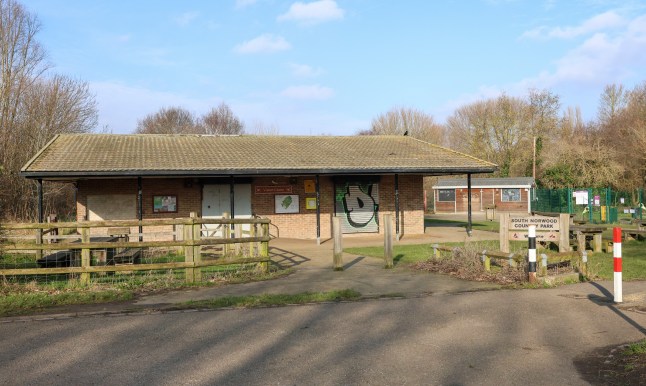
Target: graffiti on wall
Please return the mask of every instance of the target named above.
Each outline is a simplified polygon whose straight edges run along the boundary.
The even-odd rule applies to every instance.
[[[344,216],[344,232],[378,232],[378,213],[379,209],[378,190],[378,184],[368,183],[364,184],[354,183],[348,183],[342,186],[337,186],[336,192],[337,214]]]

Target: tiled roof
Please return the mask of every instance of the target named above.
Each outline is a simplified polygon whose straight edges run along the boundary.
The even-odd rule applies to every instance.
[[[507,178],[472,178],[471,182],[472,188],[530,188],[534,183],[534,179],[531,177],[511,177]],[[467,188],[467,178],[460,178],[458,179],[439,179],[433,187],[434,189],[443,188]]]
[[[188,175],[354,174],[398,173],[433,174],[485,173],[495,171],[496,165],[465,154],[405,136],[245,136],[161,135],[66,134],[57,136],[35,155],[22,169],[22,175],[29,178],[48,178],[81,176],[171,175],[175,176]]]

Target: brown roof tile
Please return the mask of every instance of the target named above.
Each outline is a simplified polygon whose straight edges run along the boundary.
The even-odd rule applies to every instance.
[[[298,174],[399,173],[435,174],[476,173],[490,172],[496,169],[496,165],[465,154],[405,136],[245,136],[150,135],[70,134],[57,136],[23,167],[22,174],[28,178],[95,175],[99,176],[138,175],[229,175]]]

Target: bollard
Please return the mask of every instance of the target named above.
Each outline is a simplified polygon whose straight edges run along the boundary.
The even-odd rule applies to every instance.
[[[440,246],[437,244],[433,244],[433,254],[436,259],[440,257],[440,252],[438,248]]]
[[[587,251],[583,251],[582,255],[582,259],[581,272],[584,276],[587,276],[588,271],[587,268],[588,264],[588,260]]]
[[[614,268],[614,303],[622,303],[622,243],[621,239],[622,233],[620,227],[613,227],[613,246]]]
[[[342,254],[343,256],[342,236],[341,221],[340,217],[334,217],[332,222],[333,238],[333,263],[335,271],[344,271],[343,265]]]
[[[547,276],[547,268],[548,258],[546,254],[541,254],[542,263],[541,266],[541,276]]]
[[[528,263],[529,261],[528,278],[530,283],[536,283],[536,225],[530,225],[528,229]]]

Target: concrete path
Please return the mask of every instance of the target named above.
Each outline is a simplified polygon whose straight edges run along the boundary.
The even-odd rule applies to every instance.
[[[393,269],[384,269],[384,259],[348,254],[344,254],[344,271],[334,271],[332,262],[333,244],[331,240],[324,241],[318,246],[314,240],[276,239],[270,242],[270,253],[273,263],[285,268],[294,268],[295,273],[283,278],[268,281],[229,285],[213,288],[196,289],[146,296],[138,300],[135,305],[146,306],[185,302],[191,300],[200,300],[226,296],[264,294],[290,294],[348,289],[353,289],[365,296],[373,297],[396,294],[406,296],[426,294],[457,293],[500,288],[495,284],[465,281],[442,275],[423,272],[416,272],[397,266]],[[405,236],[394,245],[443,243],[450,242],[474,242],[496,239],[498,234],[474,230],[472,236],[467,236],[465,229],[456,227],[432,227],[423,235]],[[355,236],[344,236],[344,248],[383,245],[383,236]],[[429,246],[429,257],[433,249]]]

